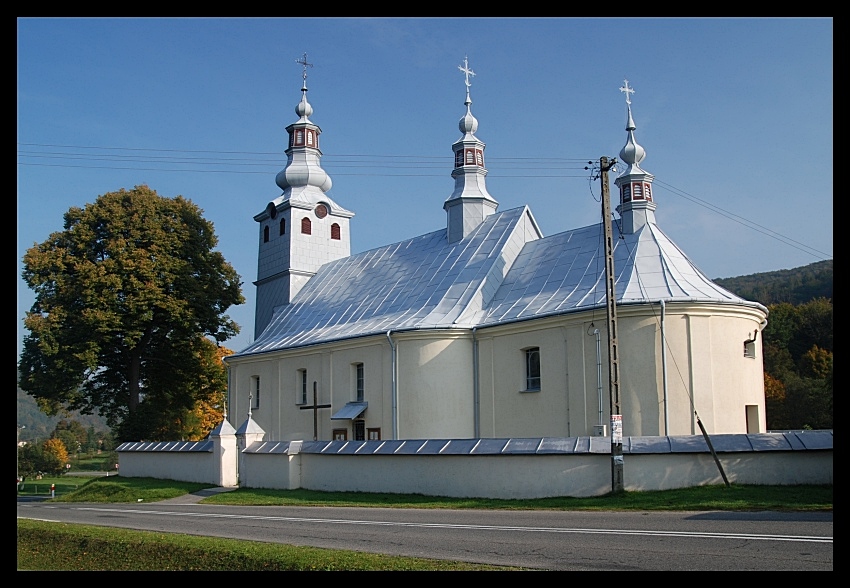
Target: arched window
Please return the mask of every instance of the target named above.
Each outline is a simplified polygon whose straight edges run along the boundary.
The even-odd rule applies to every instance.
[[[304,130],[297,130],[295,134],[295,145],[302,145],[304,144],[303,131]]]
[[[282,218],[280,221],[279,228],[279,233],[280,235],[284,235],[286,231],[286,223],[285,219]]]
[[[461,167],[463,164],[463,152],[464,151],[460,150],[455,153],[455,167]]]
[[[331,239],[336,240],[340,240],[341,236],[340,225],[334,222],[331,226]]]
[[[313,146],[313,141],[314,135],[313,131],[308,131],[307,134],[307,142],[308,146]]]
[[[484,167],[483,166],[483,153],[477,149],[476,153],[477,165]]]
[[[301,223],[301,230],[302,234],[311,235],[311,220],[307,217],[303,217]]]
[[[473,150],[467,150],[466,153],[466,164],[469,165],[474,164],[474,155]]]
[[[265,226],[263,230],[263,242],[265,243],[269,241],[269,227]]]

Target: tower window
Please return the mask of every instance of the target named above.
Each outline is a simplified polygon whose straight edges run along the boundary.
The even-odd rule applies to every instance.
[[[269,228],[270,227],[266,226],[263,229],[263,242],[265,243],[269,241]]]
[[[308,131],[307,134],[307,142],[308,146],[313,146],[313,143],[314,135],[312,131]]]
[[[642,183],[634,183],[632,187],[633,191],[633,198],[636,200],[643,200]]]
[[[302,130],[298,130],[296,131],[295,132],[295,144],[296,146],[303,145],[304,143],[304,139],[303,132]]]
[[[644,195],[646,199],[646,200],[651,201],[652,199],[651,189],[651,185],[645,182],[644,187]]]
[[[279,228],[279,234],[283,236],[286,232],[286,223],[285,219],[281,219],[280,221]]]
[[[311,234],[311,220],[307,217],[303,217],[301,223],[301,230],[302,234],[309,235]]]
[[[463,164],[463,150],[459,150],[455,152],[455,167],[461,167]]]
[[[334,222],[331,226],[331,239],[336,240],[340,240],[341,236],[340,225]]]
[[[466,162],[464,162],[468,165],[474,164],[474,154],[473,150],[467,150],[466,153]]]
[[[476,150],[476,157],[477,165],[482,166],[482,168],[484,164],[483,161],[483,155],[482,151],[478,150]]]
[[[621,188],[621,197],[623,202],[629,202],[631,199],[631,188],[629,184],[624,184]]]

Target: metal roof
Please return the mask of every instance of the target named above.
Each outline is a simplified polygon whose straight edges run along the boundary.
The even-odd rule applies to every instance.
[[[610,454],[610,437],[541,437],[535,438],[401,440],[256,442],[243,451],[247,453],[293,454],[298,453],[340,455],[497,455],[560,454]],[[726,453],[768,451],[821,451],[833,449],[833,430],[750,434],[718,434],[709,436],[716,453]],[[623,438],[623,454],[706,453],[710,451],[703,435],[680,436],[640,436]]]
[[[345,406],[332,416],[330,420],[339,420],[352,419],[356,418],[365,411],[368,406],[368,402],[348,402]]]
[[[468,237],[449,245],[445,229],[324,264],[288,305],[277,307],[267,328],[252,344],[230,357],[234,357],[401,330],[481,327],[605,306],[605,265],[602,223],[543,238],[528,207],[521,207],[489,215]],[[614,242],[615,293],[618,303],[694,301],[742,305],[765,309],[761,304],[746,301],[711,282],[654,223],[648,223],[633,234],[620,235]]]

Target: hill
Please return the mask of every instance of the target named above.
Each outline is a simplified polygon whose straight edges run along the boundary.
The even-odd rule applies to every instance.
[[[799,305],[817,298],[833,299],[833,259],[795,268],[728,278],[719,278],[712,280],[717,284],[745,299],[759,302],[766,306],[783,302]]]
[[[62,416],[49,416],[41,412],[34,398],[29,395],[17,386],[17,425],[26,427],[20,431],[20,440],[32,441],[38,439],[43,440],[49,438]],[[109,431],[106,421],[98,415],[83,415],[73,411],[69,418],[78,422],[87,429],[92,425],[96,431]]]

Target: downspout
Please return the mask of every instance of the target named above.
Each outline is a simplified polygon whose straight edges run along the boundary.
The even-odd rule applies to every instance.
[[[391,381],[392,423],[392,439],[398,439],[398,423],[397,390],[396,365],[396,347],[391,336],[393,330],[388,330],[386,334],[391,348]]]
[[[601,340],[599,328],[594,328],[591,334],[595,336],[597,367],[597,384],[598,406],[598,425],[602,426],[604,417],[602,382],[602,369],[601,346]]]
[[[473,353],[473,405],[474,411],[473,415],[474,419],[474,438],[480,438],[480,412],[479,371],[479,359],[478,342],[476,336],[477,327],[472,327]]]
[[[665,319],[666,307],[665,302],[662,298],[660,304],[661,344],[662,374],[662,385],[664,416],[664,436],[669,435],[669,422],[668,399],[668,386],[667,375],[666,352]]]

